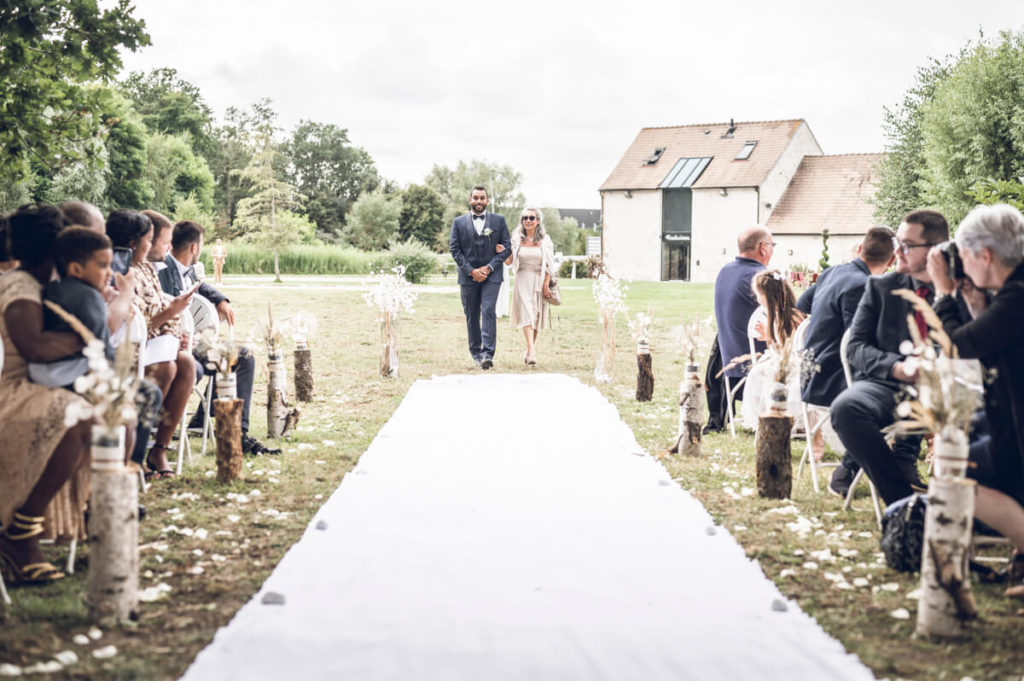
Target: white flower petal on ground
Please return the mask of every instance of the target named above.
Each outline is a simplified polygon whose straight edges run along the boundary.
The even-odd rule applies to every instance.
[[[240,515],[231,514],[227,516],[227,520],[232,523],[238,523],[240,519]]]
[[[780,571],[779,576],[781,578],[793,577],[796,573],[795,569],[787,568]]]
[[[94,641],[99,640],[103,636],[103,632],[99,628],[94,626],[87,632],[87,636]]]
[[[909,620],[910,614],[908,610],[904,608],[899,608],[894,610],[889,613],[892,618],[900,620]]]
[[[855,587],[862,588],[866,587],[870,584],[869,580],[863,577],[858,577],[853,580],[853,584]]]
[[[204,569],[200,566],[194,566],[185,571],[189,574],[194,575],[200,575],[204,573]]]
[[[8,663],[0,663],[0,677],[15,677],[23,675],[23,669],[19,666]]]
[[[881,590],[889,592],[894,592],[899,591],[899,583],[885,583],[880,586]]]
[[[83,634],[76,634],[72,639],[73,643],[80,646],[90,644],[91,640],[89,637]]]
[[[911,591],[906,594],[906,597],[911,600],[915,600],[916,601],[920,599],[922,594],[921,590],[919,588]]]
[[[108,659],[113,657],[118,653],[116,646],[112,645],[109,645],[92,651],[93,657],[97,659]]]
[[[31,665],[23,669],[24,674],[28,675],[37,674],[52,674],[57,673],[63,670],[63,665],[59,662],[53,659],[52,661],[42,662]]]
[[[810,561],[806,561],[808,562],[803,563],[801,567],[806,570],[816,570],[820,567],[816,562]]]
[[[208,531],[203,528],[199,528],[195,530],[194,537],[199,540],[204,540],[208,538]]]

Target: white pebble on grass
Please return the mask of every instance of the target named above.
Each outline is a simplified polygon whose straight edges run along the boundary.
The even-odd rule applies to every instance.
[[[108,659],[114,657],[117,653],[117,648],[113,645],[109,645],[92,651],[92,655],[97,659]]]

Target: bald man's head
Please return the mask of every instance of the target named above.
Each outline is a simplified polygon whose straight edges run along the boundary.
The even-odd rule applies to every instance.
[[[105,220],[99,209],[94,205],[86,202],[76,201],[66,201],[58,205],[64,216],[64,226],[78,225],[103,234],[105,233]]]
[[[774,250],[774,244],[770,231],[760,226],[755,226],[746,229],[739,234],[737,240],[738,251],[740,256],[754,260],[767,266]]]

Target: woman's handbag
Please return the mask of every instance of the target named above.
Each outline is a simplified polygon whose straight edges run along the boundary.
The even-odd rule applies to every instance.
[[[560,288],[558,285],[558,280],[555,278],[550,278],[549,285],[550,297],[546,301],[551,305],[561,305],[562,302],[560,292]]]

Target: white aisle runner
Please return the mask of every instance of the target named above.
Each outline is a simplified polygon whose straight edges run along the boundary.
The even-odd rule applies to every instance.
[[[673,482],[659,463],[643,454],[613,406],[594,389],[563,375],[491,375],[441,377],[415,383],[396,412],[257,594],[198,656],[183,678],[189,681],[310,679],[480,681],[522,680],[612,680],[874,679],[873,674],[777,590],[723,528],[717,528],[701,505]],[[284,604],[263,604],[270,592],[283,595]]]

